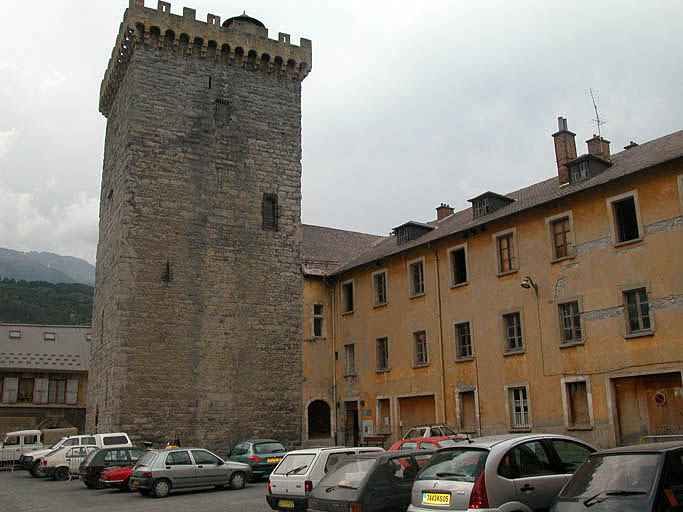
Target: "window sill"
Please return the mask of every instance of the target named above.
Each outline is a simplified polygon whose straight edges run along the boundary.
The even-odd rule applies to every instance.
[[[411,299],[417,298],[425,296],[425,292],[420,292],[422,293],[413,294],[408,297]]]
[[[521,355],[525,353],[525,349],[523,347],[522,349],[518,349],[505,351],[503,355],[506,357],[508,356]]]
[[[341,313],[342,316],[346,315],[350,315],[350,314],[354,313],[354,310],[351,310],[342,312]]]
[[[583,345],[585,344],[585,340],[578,340],[576,341],[564,342],[559,345],[561,349],[574,347],[577,346]]]
[[[558,258],[555,258],[551,260],[551,264],[554,264],[562,262],[569,260],[573,260],[575,258],[575,254],[572,254],[570,255]]]
[[[469,362],[474,360],[474,357],[472,356],[467,356],[465,357],[457,357],[455,361],[456,363],[465,362]]]
[[[386,307],[388,304],[388,302],[384,302],[382,303],[374,304],[373,307],[375,309]]]
[[[352,377],[356,377],[358,375],[355,373],[344,373],[344,375],[342,375],[346,378]]]
[[[377,369],[376,372],[378,374],[386,373],[390,372],[391,368],[384,368],[382,369]]]
[[[520,427],[511,426],[508,428],[509,432],[519,433],[522,432],[531,432],[532,430],[531,426],[530,425],[528,426],[518,426]]]
[[[591,425],[576,425],[572,426],[566,426],[567,430],[574,431],[586,431],[593,430],[593,426]]]
[[[511,269],[513,270],[504,271],[500,271],[497,273],[497,277],[501,277],[513,274],[518,272],[518,269]]]
[[[424,368],[429,366],[431,364],[428,362],[424,362],[426,363],[414,363],[412,367],[414,369]]]
[[[618,242],[614,244],[615,249],[616,248],[621,248],[629,245],[638,243],[643,241],[643,236],[629,240]]]
[[[630,333],[624,334],[624,338],[627,339],[631,339],[645,337],[653,336],[654,334],[654,330],[644,330],[642,331],[637,331]]]
[[[469,281],[459,283],[451,284],[451,289],[453,289],[463,287],[469,284]]]

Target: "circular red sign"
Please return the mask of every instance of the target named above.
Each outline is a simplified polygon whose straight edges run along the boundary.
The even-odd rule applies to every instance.
[[[664,393],[662,392],[656,392],[654,396],[654,400],[657,405],[662,406],[666,403],[666,397]]]

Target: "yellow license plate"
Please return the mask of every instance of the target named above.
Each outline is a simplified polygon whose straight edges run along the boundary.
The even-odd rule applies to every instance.
[[[292,500],[280,499],[279,502],[279,506],[285,508],[294,508],[295,505],[293,501]]]
[[[267,458],[266,462],[270,463],[275,462],[279,462],[281,459],[281,457],[276,457],[278,458]]]
[[[138,486],[140,484],[139,480],[133,480],[133,484],[134,486]]]
[[[423,492],[423,504],[435,505],[446,506],[450,505],[451,494],[441,493],[433,493]]]

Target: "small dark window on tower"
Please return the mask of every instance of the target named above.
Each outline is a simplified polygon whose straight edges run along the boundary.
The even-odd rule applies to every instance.
[[[215,119],[217,123],[222,124],[227,124],[229,120],[229,101],[222,99],[215,99]],[[209,89],[210,87],[210,76],[209,78]]]
[[[212,88],[212,78],[211,76],[207,76],[207,88],[210,89]]]
[[[629,197],[621,201],[613,203],[614,213],[616,225],[617,242],[623,242],[636,239],[640,237],[638,227],[638,223],[635,204],[633,197]]]
[[[269,230],[278,231],[278,199],[276,194],[264,193],[262,205],[262,213],[263,221],[262,226],[264,230]]]

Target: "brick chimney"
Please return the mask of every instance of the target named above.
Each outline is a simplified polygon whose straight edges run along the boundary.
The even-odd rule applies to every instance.
[[[569,170],[565,164],[570,161],[576,159],[577,155],[576,156],[575,134],[567,130],[567,122],[566,118],[558,117],[558,131],[553,134],[556,158],[560,186],[569,184]]]
[[[437,220],[440,220],[453,214],[454,213],[454,209],[447,204],[443,203],[441,203],[439,207],[436,208],[437,218]]]
[[[599,157],[605,160],[610,160],[610,141],[607,140],[599,136],[594,134],[592,138],[586,141],[589,154],[595,156]]]

